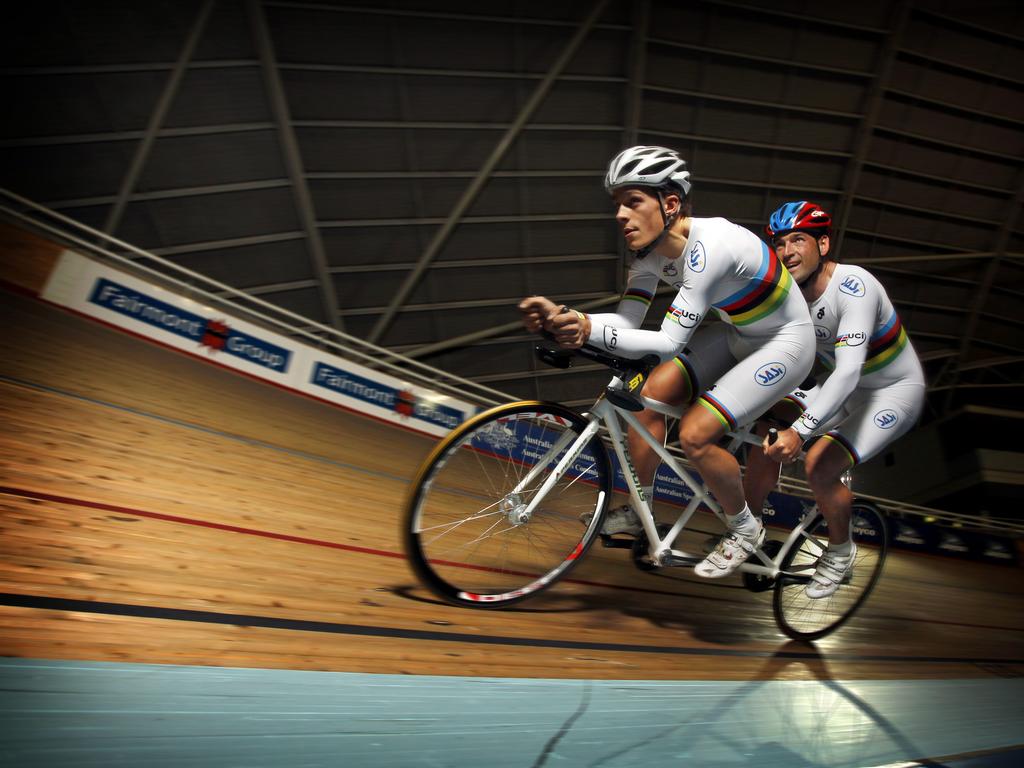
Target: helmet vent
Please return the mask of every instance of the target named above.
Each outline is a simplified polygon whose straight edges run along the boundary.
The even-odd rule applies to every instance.
[[[626,175],[632,173],[637,167],[640,164],[641,160],[639,158],[628,163],[619,170],[619,175]]]
[[[657,174],[675,164],[675,160],[670,158],[653,164],[644,169],[644,175],[652,175]]]

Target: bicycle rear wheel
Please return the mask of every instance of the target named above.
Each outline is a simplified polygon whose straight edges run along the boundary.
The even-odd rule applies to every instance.
[[[852,573],[830,597],[810,599],[804,591],[817,562],[827,545],[827,526],[818,510],[807,522],[801,538],[796,541],[781,563],[782,573],[775,582],[773,602],[774,615],[779,626],[786,635],[796,640],[812,640],[820,638],[836,630],[852,617],[873,590],[882,572],[888,548],[888,529],[884,515],[878,508],[868,502],[854,501],[852,508],[852,539],[858,549]]]
[[[535,401],[526,401],[500,406],[471,419],[442,440],[420,468],[406,503],[404,537],[407,556],[416,575],[434,594],[454,604],[478,608],[505,608],[550,586],[568,573],[597,537],[611,491],[611,469],[608,454],[598,437],[592,438],[531,512],[526,509],[589,422],[563,406]]]

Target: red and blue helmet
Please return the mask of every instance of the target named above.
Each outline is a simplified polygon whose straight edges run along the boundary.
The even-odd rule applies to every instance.
[[[784,204],[771,214],[769,221],[765,228],[765,232],[769,240],[792,231],[803,231],[818,237],[831,233],[832,218],[825,210],[815,203],[807,201],[797,201]]]

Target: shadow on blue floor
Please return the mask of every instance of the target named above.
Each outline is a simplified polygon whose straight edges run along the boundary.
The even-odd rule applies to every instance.
[[[896,764],[966,768],[1005,768],[1024,764],[1024,679],[833,681],[822,657],[808,657],[803,658],[792,658],[785,647],[766,661],[757,681],[591,681],[389,675],[7,659],[0,662],[0,764],[18,766],[186,768],[192,766],[230,766],[264,768],[451,766],[511,767],[692,765],[701,768],[861,768]],[[815,680],[777,679],[793,672],[808,670]]]

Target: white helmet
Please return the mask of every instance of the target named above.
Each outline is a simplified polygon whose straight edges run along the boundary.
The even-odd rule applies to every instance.
[[[659,187],[674,186],[682,191],[684,196],[688,196],[691,188],[690,175],[686,167],[686,162],[673,150],[658,146],[634,146],[622,151],[610,162],[604,183],[605,189],[609,192],[618,187],[625,186],[640,186]]]

